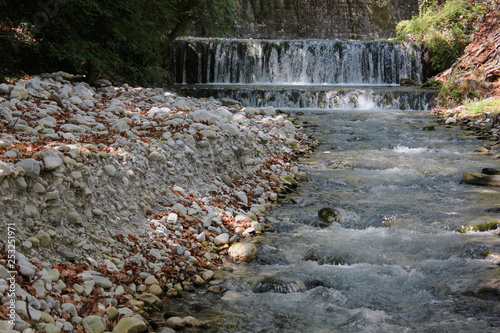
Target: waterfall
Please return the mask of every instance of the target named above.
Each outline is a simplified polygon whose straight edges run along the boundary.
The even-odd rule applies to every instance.
[[[175,41],[171,48],[171,68],[175,82],[185,92],[196,97],[227,97],[237,99],[251,106],[271,105],[276,107],[351,108],[367,106],[385,109],[424,109],[433,94],[426,91],[408,92],[411,96],[402,96],[408,91],[399,89],[401,79],[410,79],[417,82],[423,82],[421,53],[419,44],[411,42],[379,41],[284,40],[222,39],[187,38]],[[380,91],[380,86],[385,87],[394,91]]]

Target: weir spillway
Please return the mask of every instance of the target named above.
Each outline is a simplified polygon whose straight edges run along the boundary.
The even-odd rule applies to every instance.
[[[406,79],[416,82],[423,82],[420,44],[407,42],[379,41],[280,40],[224,39],[211,39],[191,38],[176,41],[170,50],[171,54],[172,72],[175,82],[183,93],[196,97],[233,98],[248,106],[273,106],[277,108],[295,108],[299,107],[337,109],[357,108],[400,109],[422,110],[426,108],[430,100],[435,96],[435,92],[422,89],[410,89],[400,86],[401,79]]]

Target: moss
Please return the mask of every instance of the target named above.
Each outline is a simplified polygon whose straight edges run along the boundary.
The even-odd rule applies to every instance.
[[[461,227],[459,230],[460,233],[465,233],[470,231],[481,232],[489,231],[498,229],[500,223],[496,222],[490,222],[488,223],[484,223],[472,224],[465,226]]]

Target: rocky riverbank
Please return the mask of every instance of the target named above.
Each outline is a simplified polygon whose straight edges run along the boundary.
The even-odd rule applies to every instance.
[[[293,164],[293,157],[308,152],[313,143],[284,115],[271,108],[255,109],[242,107],[237,101],[186,98],[165,90],[114,86],[102,79],[100,88],[92,87],[70,74],[60,72],[0,86],[0,297],[0,330],[16,332],[140,332],[149,331],[164,332],[187,325],[208,325],[188,316],[160,321],[151,319],[150,312],[166,310],[170,298],[202,288],[210,292],[222,292],[219,269],[228,261],[250,261],[256,254],[256,248],[252,243],[252,236],[267,231],[264,214],[277,200],[280,192],[297,185],[295,178],[305,177]]]

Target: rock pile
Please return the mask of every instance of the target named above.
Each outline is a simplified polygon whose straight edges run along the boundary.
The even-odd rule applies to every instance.
[[[294,177],[298,171],[291,161],[291,157],[309,150],[310,142],[289,119],[272,108],[258,109],[244,108],[236,102],[186,98],[162,89],[114,87],[104,80],[99,88],[95,88],[66,73],[61,72],[40,76],[11,85],[0,84],[0,249],[0,330],[26,333],[42,330],[46,332],[142,332],[152,328],[164,332],[172,328],[205,324],[189,316],[162,322],[148,322],[147,312],[164,308],[170,298],[202,286],[213,292],[223,291],[217,269],[233,254],[235,260],[248,261],[255,257],[257,248],[251,242],[251,237],[264,231],[263,215],[277,199],[277,193],[286,186],[297,186]]]

